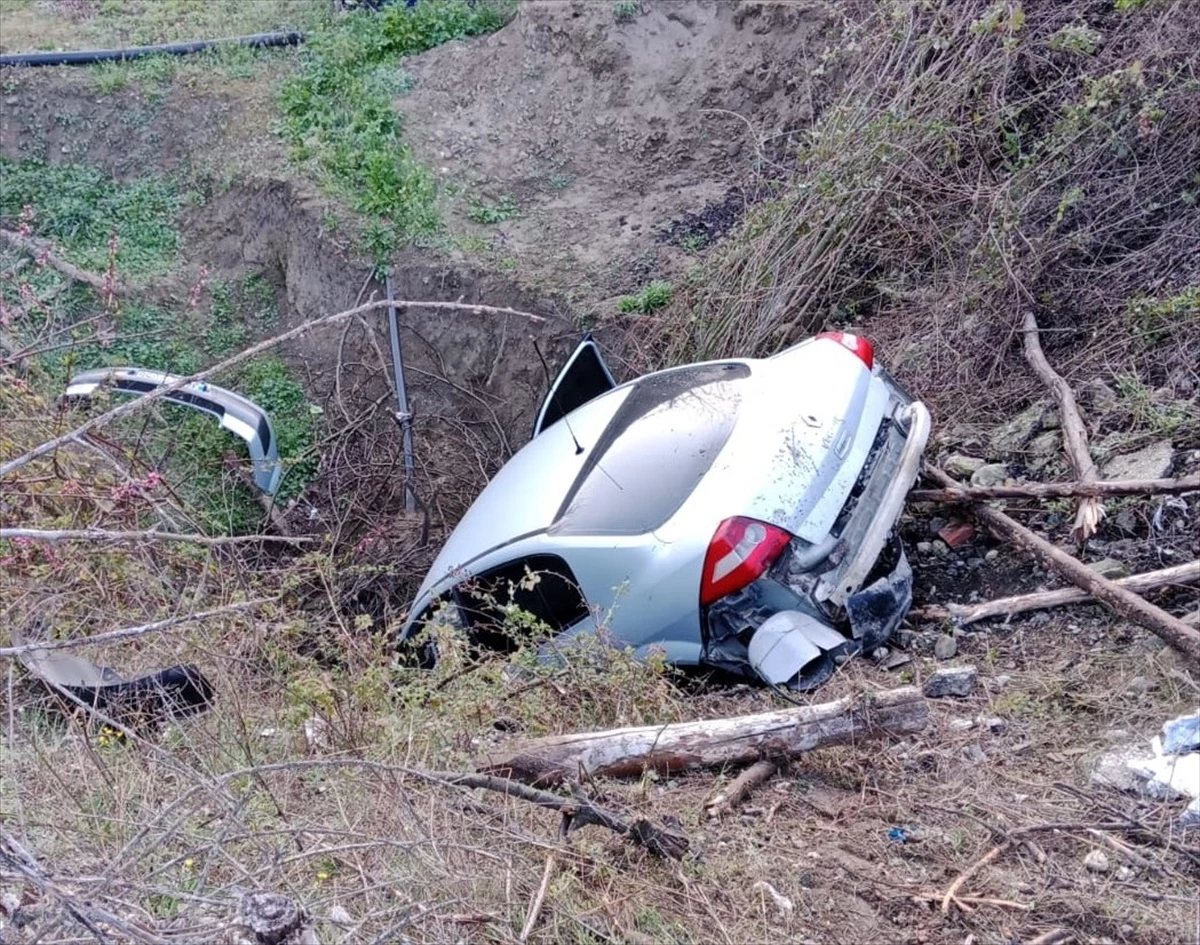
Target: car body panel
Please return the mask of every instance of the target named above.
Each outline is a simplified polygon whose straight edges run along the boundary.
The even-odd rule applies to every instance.
[[[592,335],[588,332],[572,353],[553,382],[535,420],[532,436],[536,437],[545,429],[567,414],[593,399],[618,386]]]
[[[474,574],[533,555],[556,554],[566,563],[592,614],[559,634],[559,643],[600,628],[639,652],[661,649],[671,662],[686,665],[717,660],[713,665],[747,663],[742,638],[771,613],[788,608],[827,622],[835,612],[845,621],[849,593],[815,597],[820,575],[853,566],[860,584],[874,564],[899,512],[894,495],[904,496],[916,475],[885,489],[896,470],[879,466],[923,451],[929,427],[907,423],[911,398],[842,344],[817,337],[766,359],[731,359],[672,370],[717,373],[728,367],[736,397],[706,399],[707,386],[680,390],[621,428],[618,424],[649,385],[668,382],[669,371],[644,376],[594,398],[543,429],[490,482],[449,539],[424,581],[400,637],[415,632],[429,603]],[[763,583],[749,607],[751,624],[743,631],[735,618],[716,658],[699,595],[706,550],[720,521],[737,516],[753,517],[795,535],[786,558],[800,574]],[[637,521],[619,505],[626,497],[654,491],[683,464],[696,461],[695,428],[708,414],[725,432],[694,483],[682,478],[686,493],[663,521],[631,534],[629,526],[569,528],[575,492],[596,475],[616,520]],[[904,582],[905,561],[874,586],[875,625],[893,624],[910,605],[911,578]],[[862,559],[841,540],[850,523],[878,544]],[[872,502],[882,502],[890,519],[871,529]],[[878,446],[899,437],[895,456]]]
[[[267,495],[275,495],[284,473],[273,428],[266,412],[252,401],[237,393],[199,380],[185,384],[163,395],[164,400],[209,414],[218,420],[222,427],[246,442],[252,463],[254,483]],[[84,372],[71,379],[64,393],[64,397],[89,397],[101,386],[107,386],[120,393],[139,396],[166,386],[178,385],[184,378],[172,374],[133,367],[109,367]]]

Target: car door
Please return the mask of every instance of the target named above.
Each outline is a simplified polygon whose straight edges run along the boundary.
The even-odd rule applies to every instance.
[[[600,395],[616,387],[617,383],[602,356],[598,346],[589,331],[575,349],[551,385],[538,413],[532,434],[535,438],[545,429],[572,411]]]

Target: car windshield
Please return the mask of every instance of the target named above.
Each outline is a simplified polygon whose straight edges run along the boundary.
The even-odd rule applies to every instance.
[[[735,361],[692,366],[652,375],[637,382],[600,437],[557,512],[549,534],[642,534],[661,526],[678,510],[711,466],[733,429],[740,404],[740,381],[751,375],[749,366]]]

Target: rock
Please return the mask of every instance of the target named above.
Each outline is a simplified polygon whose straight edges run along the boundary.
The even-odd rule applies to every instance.
[[[949,549],[945,543],[939,540],[932,542],[932,549],[934,554],[938,556],[945,556],[949,551]]]
[[[1132,509],[1127,508],[1120,510],[1113,520],[1114,524],[1119,530],[1128,535],[1133,535],[1137,533],[1138,527],[1138,519]]]
[[[898,629],[893,634],[891,640],[892,644],[901,648],[908,648],[912,646],[915,640],[915,632],[905,629]]]
[[[1008,477],[1008,469],[1006,465],[1001,463],[983,465],[973,473],[970,481],[972,486],[981,487],[989,487],[1002,485]]]
[[[1085,856],[1084,865],[1087,870],[1099,873],[1107,872],[1110,864],[1107,856],[1102,850],[1094,849]]]
[[[946,519],[939,517],[934,517],[929,520],[928,524],[929,534],[933,536],[937,536],[939,532],[947,526],[948,522]]]
[[[971,730],[975,724],[974,720],[965,718],[951,719],[948,725],[951,731],[961,732]]]
[[[1080,398],[1086,407],[1099,416],[1111,412],[1119,406],[1119,397],[1103,379],[1097,377],[1086,383],[1080,390]]]
[[[1130,571],[1128,567],[1122,563],[1112,558],[1106,558],[1096,562],[1087,563],[1088,568],[1103,577],[1111,579],[1125,577],[1129,575]]]
[[[1126,866],[1122,865],[1117,868],[1115,875],[1118,881],[1125,882],[1132,878],[1134,874],[1133,870]],[[1131,927],[1131,933],[1134,931]]]
[[[937,659],[942,660],[952,659],[957,654],[957,641],[953,636],[943,635],[938,638],[934,645],[934,654]]]
[[[967,760],[974,764],[982,764],[988,760],[988,756],[978,744],[970,744],[963,749],[963,753]]]
[[[1049,403],[1041,400],[1015,416],[1010,420],[993,430],[990,440],[990,445],[993,455],[1008,455],[1022,450],[1043,425],[1043,420],[1049,411]]]
[[[1037,469],[1043,468],[1056,459],[1062,451],[1063,443],[1061,432],[1057,430],[1048,430],[1034,437],[1027,447],[1027,452],[1029,456],[1028,462],[1031,467]]]
[[[1151,691],[1155,688],[1156,684],[1153,679],[1143,676],[1135,676],[1128,681],[1125,688],[1127,692],[1139,694],[1144,694]]]
[[[923,555],[929,555],[933,549],[932,543],[928,541],[920,541],[915,546],[918,554]]]
[[[1174,451],[1169,441],[1161,440],[1153,443],[1141,450],[1113,457],[1103,466],[1103,478],[1107,480],[1126,480],[1163,478],[1169,475],[1174,461]]]
[[[956,478],[970,477],[979,468],[986,464],[986,460],[961,454],[954,454],[946,459],[943,467],[948,474]]]
[[[976,719],[977,724],[987,729],[994,734],[1001,734],[1007,729],[1007,723],[1003,718],[996,716],[981,716]]]
[[[998,549],[990,549],[984,554],[985,561],[990,562],[994,561],[998,558],[1000,553]]]
[[[925,682],[923,690],[927,698],[965,697],[974,691],[977,681],[977,669],[973,666],[959,666],[939,669]]]
[[[938,532],[938,537],[950,548],[957,548],[967,543],[974,537],[975,531],[974,526],[969,523],[956,522],[946,526]]]

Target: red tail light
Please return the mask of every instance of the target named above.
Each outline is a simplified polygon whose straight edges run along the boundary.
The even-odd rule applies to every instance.
[[[838,331],[832,331],[819,334],[815,337],[833,340],[850,350],[864,363],[869,370],[873,368],[873,345],[864,337],[853,333]]]
[[[743,517],[735,517],[724,520],[716,531],[707,550],[702,576],[700,599],[702,605],[707,605],[746,586],[761,576],[777,559],[792,537],[787,531],[769,524]]]

